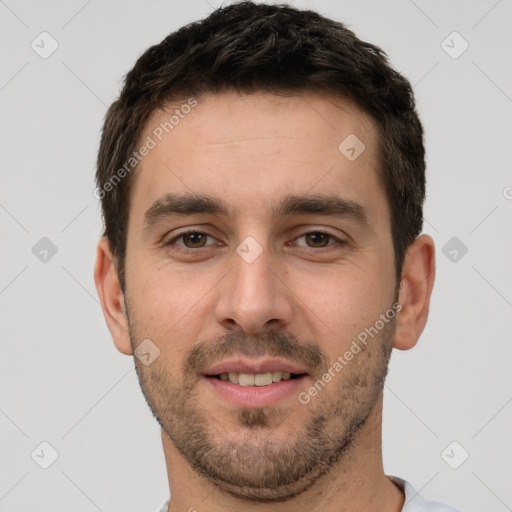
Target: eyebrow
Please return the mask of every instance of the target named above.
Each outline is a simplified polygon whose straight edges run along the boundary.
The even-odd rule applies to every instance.
[[[352,219],[364,227],[371,227],[369,212],[367,208],[357,202],[334,195],[326,194],[305,195],[307,196],[288,195],[272,206],[270,212],[272,217],[279,218],[295,215],[321,215],[321,216]],[[193,194],[167,194],[154,202],[144,215],[144,228],[149,229],[160,221],[178,217],[199,214],[221,215],[229,217],[231,212],[222,200],[208,196]]]

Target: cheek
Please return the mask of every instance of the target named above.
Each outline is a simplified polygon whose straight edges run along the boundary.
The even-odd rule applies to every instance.
[[[179,362],[193,342],[197,340],[211,310],[210,298],[212,289],[218,280],[206,274],[199,279],[196,273],[179,271],[165,264],[155,268],[133,262],[132,271],[129,275],[127,283],[131,321],[138,335],[152,339],[159,347],[162,353],[172,357],[175,361]]]
[[[303,275],[294,274],[289,277],[295,282],[289,287],[297,291],[295,298],[297,310],[302,319],[314,326],[313,330],[318,337],[318,342],[325,344],[325,349],[331,358],[343,353],[351,343],[364,329],[374,325],[376,321],[391,305],[390,289],[376,273],[367,267],[360,269],[353,267],[341,268],[336,271],[327,273],[322,275],[317,273],[313,279],[307,278]]]

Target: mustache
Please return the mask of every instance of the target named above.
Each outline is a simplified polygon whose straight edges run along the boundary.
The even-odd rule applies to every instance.
[[[311,375],[321,375],[328,369],[328,358],[320,348],[315,344],[307,342],[301,342],[292,334],[280,331],[267,331],[257,336],[249,336],[238,331],[234,331],[219,336],[208,342],[199,342],[192,347],[187,354],[182,365],[183,375],[191,376],[204,373],[209,366],[230,356],[239,354],[251,357],[261,357],[266,356],[283,358],[305,367]]]

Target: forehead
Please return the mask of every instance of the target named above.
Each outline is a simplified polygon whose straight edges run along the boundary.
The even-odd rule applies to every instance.
[[[195,138],[197,143],[210,146],[229,143],[230,156],[236,157],[237,150],[245,157],[248,151],[261,149],[264,144],[269,152],[278,148],[284,148],[287,138],[291,145],[298,140],[308,139],[308,145],[293,148],[298,157],[315,154],[320,147],[323,151],[330,144],[335,151],[345,135],[353,134],[368,141],[371,153],[375,134],[373,129],[374,121],[352,101],[341,97],[328,96],[310,92],[286,96],[261,92],[249,94],[240,94],[233,91],[228,91],[218,94],[206,94],[196,98],[192,97],[170,103],[163,109],[154,110],[143,131],[143,136],[152,135],[160,142],[172,141],[178,143],[185,139]],[[256,155],[259,160],[269,155],[265,153]],[[208,151],[214,151],[214,147],[208,147]]]
[[[214,196],[232,204],[234,213],[247,210],[257,205],[264,207],[281,194],[303,195],[309,193],[338,193],[349,199],[371,203],[384,194],[377,181],[377,133],[372,119],[349,100],[312,93],[284,96],[266,93],[244,94],[225,92],[225,93],[189,98],[167,105],[165,109],[154,111],[144,129],[138,145],[150,140],[153,147],[142,160],[135,174],[131,192],[132,204],[147,208],[162,195],[169,193],[182,193]]]

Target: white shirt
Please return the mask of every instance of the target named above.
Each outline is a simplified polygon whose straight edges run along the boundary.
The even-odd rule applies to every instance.
[[[388,478],[398,485],[403,491],[405,495],[405,501],[401,512],[459,512],[457,509],[441,503],[428,501],[428,502],[424,501],[415,490],[410,483],[400,478],[393,476],[388,476]],[[168,499],[157,512],[167,512],[169,501]]]
[[[388,475],[388,478],[398,485],[403,491],[405,495],[404,505],[401,512],[459,512],[458,510],[450,506],[441,503],[428,501],[429,502],[424,501],[422,497],[418,494],[410,483],[398,477]],[[163,512],[167,512],[165,508]]]

